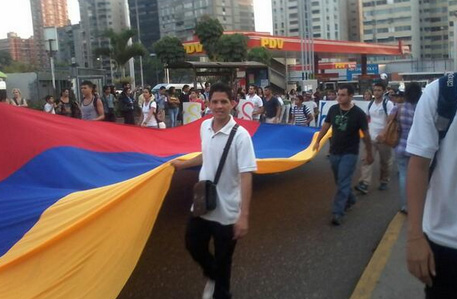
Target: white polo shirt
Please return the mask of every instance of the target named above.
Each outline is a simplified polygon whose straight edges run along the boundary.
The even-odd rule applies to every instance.
[[[261,98],[257,95],[255,94],[252,96],[251,97],[248,93],[246,96],[246,99],[254,103],[254,112],[255,112],[259,111],[262,106],[263,108],[263,102]],[[260,114],[256,114],[258,115],[253,115],[253,119],[256,120],[260,120]]]
[[[376,138],[384,129],[387,124],[387,120],[388,116],[391,112],[394,107],[393,103],[389,99],[386,104],[387,114],[384,110],[383,106],[382,101],[378,104],[374,101],[370,108],[366,113],[370,116],[369,129],[369,133],[373,142]]]
[[[246,129],[240,126],[237,130],[231,146],[217,186],[218,199],[216,209],[200,217],[210,221],[218,222],[223,225],[228,225],[236,223],[240,215],[241,199],[241,173],[257,171],[257,166],[252,141],[250,136]],[[214,180],[219,163],[225,146],[232,128],[236,123],[232,116],[230,120],[219,132],[213,132],[212,125],[213,118],[204,121],[201,126],[200,132],[202,144],[202,154],[203,162],[199,177],[200,180]]]
[[[438,79],[427,86],[418,103],[415,113],[412,127],[409,134],[406,151],[412,154],[429,159],[433,159],[436,151],[438,151],[437,162],[430,181],[427,192],[423,218],[423,230],[432,241],[440,245],[457,249],[457,187],[456,183],[457,171],[457,157],[456,153],[457,141],[457,119],[454,119],[445,137],[439,145],[438,131],[434,124],[437,117],[437,107],[439,92],[439,86]]]

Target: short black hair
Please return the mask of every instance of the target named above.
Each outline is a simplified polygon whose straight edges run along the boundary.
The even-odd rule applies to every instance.
[[[338,88],[338,90],[346,89],[348,93],[348,95],[354,95],[355,91],[354,87],[350,84],[341,84]]]
[[[159,90],[163,90],[167,88],[165,86],[161,86],[159,89]]]
[[[214,92],[222,92],[227,94],[229,100],[232,100],[232,89],[226,84],[222,82],[217,82],[211,86],[209,93],[209,97],[210,101]]]
[[[380,87],[384,90],[382,91],[386,90],[386,88],[385,84],[382,83],[382,82],[378,82],[373,85],[376,87]]]
[[[270,85],[268,85],[264,87],[264,91],[266,89],[272,90]]]
[[[103,91],[110,90],[111,92],[111,87],[107,85],[106,85],[104,86],[103,87]]]
[[[48,100],[49,100],[54,97],[52,95],[48,95],[45,97],[45,101],[48,102]]]
[[[412,82],[408,84],[405,89],[405,98],[406,102],[408,102],[412,104],[416,104],[419,100],[422,94],[422,88],[419,83],[415,82]]]
[[[185,84],[182,89],[185,90],[183,89],[189,88],[189,85]]]
[[[85,85],[92,89],[94,88],[94,84],[90,81],[86,80],[87,81],[83,81],[80,85],[80,86],[84,86]]]

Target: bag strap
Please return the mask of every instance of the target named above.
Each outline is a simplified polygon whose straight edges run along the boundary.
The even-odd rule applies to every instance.
[[[439,144],[444,139],[451,125],[456,113],[457,109],[457,73],[450,73],[439,79],[439,94],[437,107],[437,111],[438,117],[435,123],[437,129],[439,134]],[[429,182],[436,166],[437,160],[438,150],[435,154],[429,169]]]
[[[230,133],[229,137],[226,144],[217,169],[214,181],[215,182],[212,183],[217,184],[221,175],[226,159],[227,158],[230,147],[235,135],[237,130],[239,126],[238,124],[235,124],[232,129]]]

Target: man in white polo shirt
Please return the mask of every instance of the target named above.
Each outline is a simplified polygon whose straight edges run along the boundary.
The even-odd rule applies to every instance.
[[[263,102],[261,98],[255,93],[256,91],[256,86],[252,85],[250,85],[248,90],[248,94],[246,95],[246,99],[254,104],[254,110],[252,116],[254,121],[260,121],[260,118],[264,111]]]
[[[186,231],[186,247],[195,261],[201,266],[204,274],[208,279],[202,298],[213,298],[220,299],[231,298],[230,289],[230,280],[232,257],[237,240],[246,235],[248,231],[249,210],[252,188],[252,172],[257,170],[254,151],[250,135],[241,125],[237,130],[232,143],[218,183],[216,188],[218,196],[216,208],[199,217],[191,217],[188,223]],[[202,145],[202,154],[188,161],[175,160],[171,163],[177,170],[202,165],[199,176],[199,180],[209,180],[213,181],[225,146],[233,127],[236,123],[230,114],[232,94],[230,87],[222,83],[217,83],[211,86],[209,96],[210,100],[209,105],[214,117],[203,122],[200,129]],[[209,245],[212,237],[214,241],[214,255],[209,252]]]
[[[438,114],[437,110],[440,88],[456,88],[457,83],[453,75],[440,86],[438,79],[427,86],[419,101],[415,112],[413,124],[408,138],[406,150],[411,154],[407,176],[408,214],[407,249],[407,259],[409,271],[426,285],[426,299],[446,299],[457,298],[457,190],[456,186],[457,164],[457,120],[453,119],[445,137],[440,142],[438,128]],[[429,179],[430,163],[436,156],[436,163]],[[450,99],[456,102],[455,93]],[[451,109],[446,105],[446,110]]]

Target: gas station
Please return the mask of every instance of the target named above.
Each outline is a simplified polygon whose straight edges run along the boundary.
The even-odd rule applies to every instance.
[[[360,87],[369,84],[375,79],[379,79],[380,70],[378,64],[368,64],[368,56],[381,56],[404,57],[410,54],[410,49],[400,41],[394,45],[378,44],[348,41],[317,39],[312,40],[314,59],[313,75],[310,67],[303,66],[299,63],[302,52],[302,40],[298,37],[274,36],[268,33],[252,32],[227,31],[223,34],[241,34],[247,37],[247,48],[264,47],[270,51],[273,57],[268,76],[269,83],[281,89],[288,89],[291,84],[313,78],[317,79],[320,83],[327,82],[358,81]],[[188,56],[205,56],[203,47],[195,35],[192,41],[182,42]],[[266,78],[257,79],[247,78],[245,84],[255,84]]]

